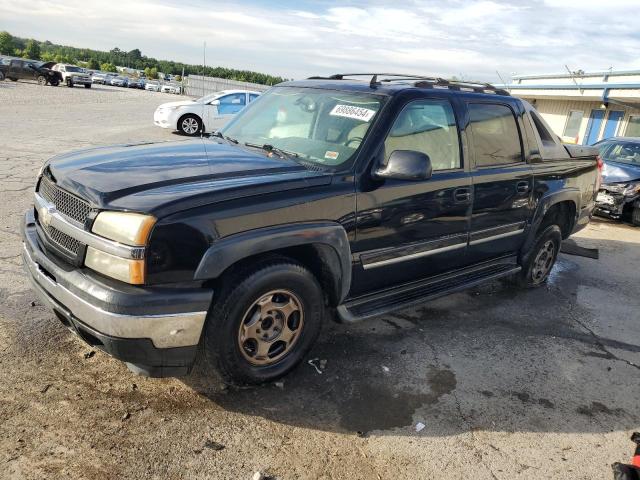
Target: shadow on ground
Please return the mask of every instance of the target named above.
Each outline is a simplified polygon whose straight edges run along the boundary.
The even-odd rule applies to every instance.
[[[639,355],[639,338],[616,339],[597,334],[590,326],[606,320],[577,302],[578,290],[581,286],[603,285],[592,273],[599,268],[597,261],[562,255],[547,286],[533,290],[520,290],[505,282],[495,282],[467,292],[446,297],[421,307],[355,325],[339,325],[328,321],[318,343],[302,365],[282,380],[282,385],[273,384],[238,390],[213,386],[205,387],[202,374],[196,373],[181,380],[222,408],[287,424],[329,431],[354,432],[390,431],[394,434],[410,433],[418,420],[427,424],[426,434],[450,435],[472,430],[566,432],[604,432],[637,428],[639,418],[634,408],[640,395],[637,383],[638,367],[619,354]],[[326,360],[326,367],[320,375],[307,360]],[[630,304],[628,312],[638,311]]]

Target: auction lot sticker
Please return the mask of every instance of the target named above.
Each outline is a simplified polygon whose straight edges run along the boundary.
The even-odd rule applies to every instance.
[[[376,112],[374,110],[358,107],[340,104],[337,104],[329,114],[333,116],[337,116],[359,120],[365,122],[369,122]]]

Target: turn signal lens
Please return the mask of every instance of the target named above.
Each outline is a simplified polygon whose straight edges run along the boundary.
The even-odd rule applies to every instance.
[[[136,260],[121,258],[88,246],[85,259],[85,266],[112,278],[131,284],[144,284],[145,260]]]

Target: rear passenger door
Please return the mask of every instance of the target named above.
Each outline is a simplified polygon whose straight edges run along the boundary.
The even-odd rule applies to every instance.
[[[517,251],[522,244],[524,230],[533,208],[532,192],[533,188],[533,175],[531,166],[525,161],[521,113],[515,111],[513,106],[506,103],[467,102],[468,124],[466,131],[473,164],[473,202],[468,253],[470,261],[477,262]]]

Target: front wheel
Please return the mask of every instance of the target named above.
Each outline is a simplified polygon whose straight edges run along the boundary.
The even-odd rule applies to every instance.
[[[314,343],[320,331],[324,315],[324,298],[322,290],[315,276],[301,264],[283,257],[275,257],[257,263],[254,267],[226,278],[225,284],[209,313],[203,337],[203,359],[205,368],[215,371],[227,384],[258,384],[279,378],[297,366]]]
[[[8,77],[11,81],[16,82],[17,82],[17,78],[12,77]]]
[[[56,87],[59,85],[59,80],[55,79],[50,81],[50,85]]]
[[[85,88],[91,88],[92,85],[90,84],[85,84],[85,86],[84,84]]]
[[[178,129],[182,134],[190,136],[195,136],[200,134],[203,130],[203,125],[201,119],[197,116],[192,114],[188,114],[180,118],[178,122]]]
[[[517,281],[520,286],[531,288],[539,286],[546,282],[557,258],[561,246],[562,236],[559,226],[555,225],[550,225],[543,230],[537,233],[536,239],[531,247],[528,251],[521,254],[520,262],[522,269],[518,276]]]
[[[67,87],[72,88],[74,85],[74,83],[69,79],[67,79],[66,83]]]
[[[45,86],[47,83],[47,78],[43,75],[39,75],[37,78],[37,83],[41,86]]]
[[[5,78],[4,74],[1,70],[0,72],[0,81],[3,81]]]

